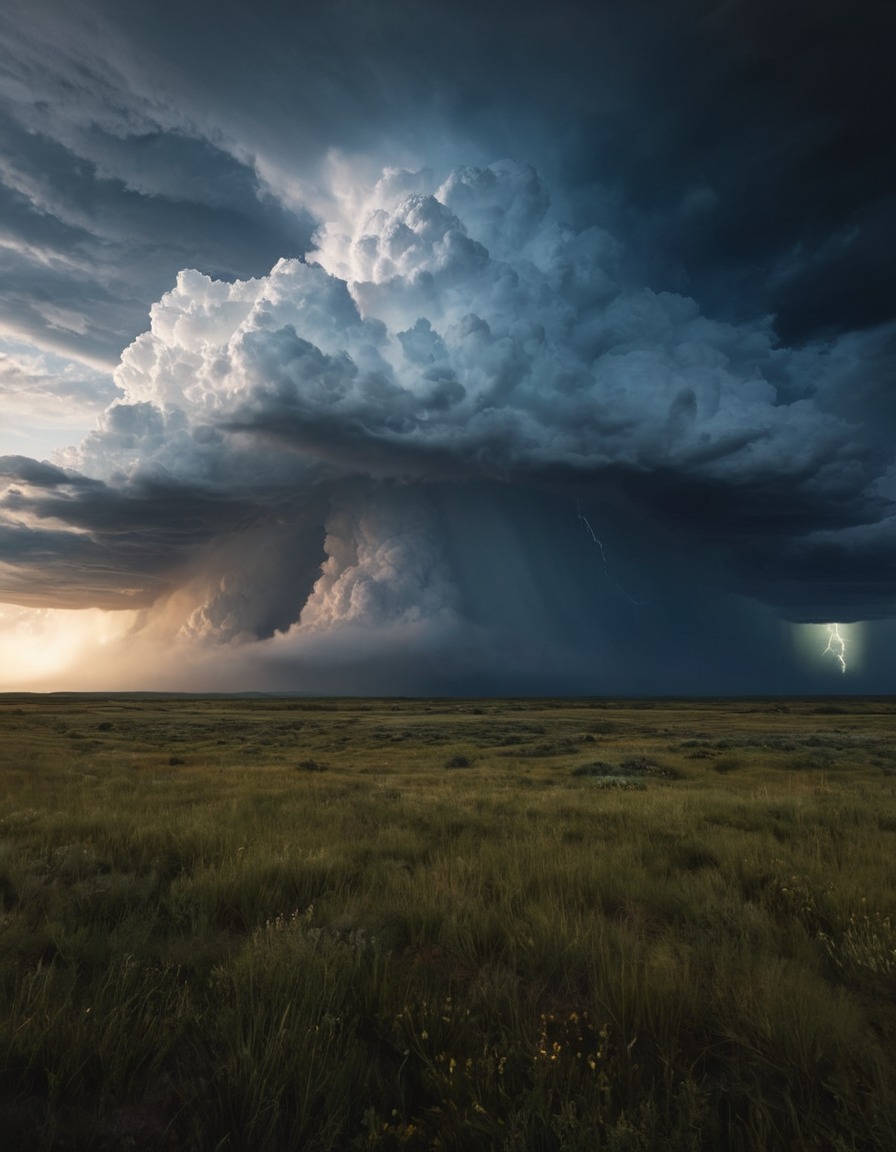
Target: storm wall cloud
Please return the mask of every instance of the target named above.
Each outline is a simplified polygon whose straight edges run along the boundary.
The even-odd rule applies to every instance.
[[[348,691],[815,691],[827,681],[793,663],[788,623],[865,622],[867,658],[853,689],[886,690],[893,667],[884,642],[896,609],[896,423],[892,387],[896,337],[884,266],[892,175],[878,149],[884,93],[877,10],[861,5],[832,65],[835,110],[814,55],[837,40],[838,16],[825,5],[803,13],[812,51],[796,65],[805,86],[798,99],[761,6],[561,6],[553,17],[522,4],[504,54],[493,54],[502,7],[411,8],[347,6],[347,21],[272,5],[257,26],[234,4],[207,31],[209,51],[191,68],[186,55],[202,34],[201,5],[184,15],[177,44],[162,43],[177,17],[163,4],[152,22],[99,3],[15,9],[0,31],[10,61],[0,84],[9,295],[0,304],[7,344],[0,380],[15,434],[4,439],[0,487],[0,600],[32,612],[77,609],[127,614],[127,628],[104,642],[108,677],[133,686],[140,651],[156,685]],[[40,396],[81,409],[83,426],[41,461],[22,450],[74,425],[41,418]],[[865,43],[867,76],[848,96],[844,76]],[[288,68],[286,44],[302,44],[302,68]]]

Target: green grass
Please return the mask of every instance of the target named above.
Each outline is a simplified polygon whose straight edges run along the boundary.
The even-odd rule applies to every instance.
[[[889,699],[828,702],[381,701],[0,696],[0,1129],[17,1149],[414,1152],[653,1150],[888,1150],[896,1146],[896,702]]]

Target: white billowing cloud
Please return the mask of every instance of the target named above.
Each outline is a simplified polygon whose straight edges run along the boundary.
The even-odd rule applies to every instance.
[[[224,434],[224,452],[234,454],[234,430],[263,432],[299,449],[306,459],[336,462],[348,471],[424,475],[437,455],[465,471],[540,470],[563,466],[587,474],[614,467],[671,468],[704,478],[745,484],[767,470],[825,487],[840,465],[845,425],[804,398],[782,405],[772,379],[783,370],[766,323],[736,326],[709,320],[692,300],[674,294],[621,288],[615,281],[616,246],[600,229],[576,234],[550,218],[547,195],[533,170],[506,162],[484,169],[460,169],[437,187],[428,175],[388,172],[376,187],[360,220],[322,227],[308,263],[282,259],[267,277],[227,285],[189,270],[152,310],[152,328],[125,350],[116,377],[124,402],[108,411],[101,434],[68,462],[94,472],[132,467],[152,459],[181,476],[211,468],[210,442]],[[134,409],[132,437],[120,452],[124,408]],[[157,421],[135,411],[140,404],[159,409]]]
[[[399,488],[386,494],[375,494],[341,502],[328,519],[325,548],[328,555],[319,578],[302,611],[298,630],[325,630],[337,624],[400,625],[415,624],[425,620],[449,624],[455,620],[459,597],[444,561],[442,538],[421,493]]]
[[[444,557],[444,541],[436,513],[423,492],[414,488],[389,486],[368,492],[354,486],[333,494],[322,547],[325,555],[311,589],[282,571],[277,536],[255,536],[247,555],[244,540],[238,548],[218,552],[214,566],[220,573],[211,581],[200,579],[187,596],[200,599],[178,631],[181,638],[204,642],[242,642],[264,631],[257,626],[271,600],[292,599],[291,627],[280,629],[290,647],[298,649],[334,629],[354,628],[354,644],[365,633],[364,645],[370,645],[369,631],[389,630],[394,638],[409,630],[434,627],[444,633],[459,624],[461,596]],[[184,597],[181,592],[173,598],[183,608]]]

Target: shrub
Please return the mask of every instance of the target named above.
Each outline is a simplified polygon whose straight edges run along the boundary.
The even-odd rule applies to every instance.
[[[466,768],[471,767],[473,762],[470,758],[462,754],[456,754],[445,761],[445,768],[449,769]]]
[[[297,771],[310,772],[323,772],[328,770],[326,765],[312,758],[307,758],[298,762],[295,766]]]

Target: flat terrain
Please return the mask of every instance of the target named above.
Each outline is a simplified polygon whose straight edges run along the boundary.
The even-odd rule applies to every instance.
[[[896,700],[601,701],[597,700],[477,701],[6,695],[0,703],[0,1132],[14,1149],[422,1152],[652,1150],[890,1151],[896,1138]]]

